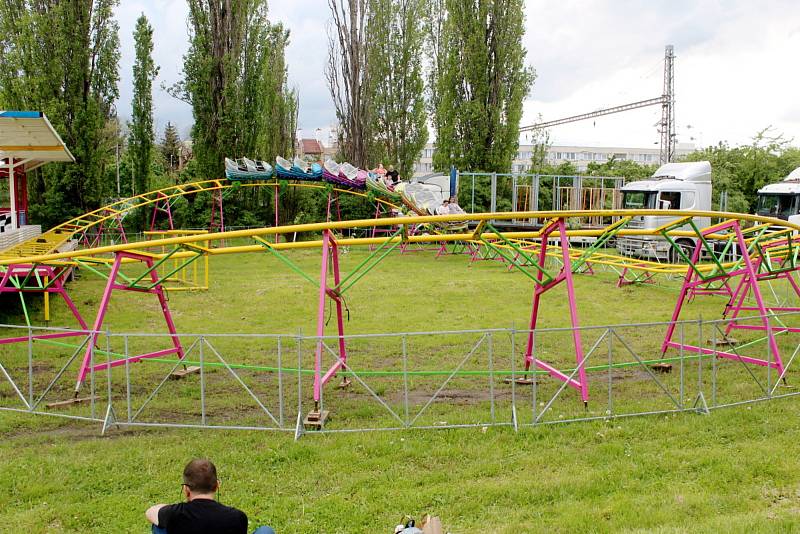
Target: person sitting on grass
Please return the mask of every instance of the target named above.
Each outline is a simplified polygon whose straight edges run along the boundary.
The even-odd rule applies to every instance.
[[[182,492],[187,502],[169,505],[165,504],[156,504],[147,509],[145,516],[152,525],[152,534],[247,534],[248,520],[245,513],[235,508],[223,505],[214,498],[220,486],[215,465],[207,459],[194,459],[187,464],[183,472]],[[263,526],[255,530],[254,534],[276,534],[272,528]]]

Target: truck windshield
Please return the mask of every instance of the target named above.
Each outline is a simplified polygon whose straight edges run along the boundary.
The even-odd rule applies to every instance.
[[[623,191],[623,209],[654,209],[656,204],[656,192],[640,191]]]
[[[798,212],[797,199],[797,195],[787,194],[759,194],[757,210],[757,214],[763,216],[775,217],[788,221],[788,217]]]

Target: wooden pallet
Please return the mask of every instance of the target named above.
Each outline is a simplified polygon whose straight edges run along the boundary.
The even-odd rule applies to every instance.
[[[98,399],[95,397],[74,397],[74,398],[62,401],[55,402],[46,404],[46,408],[60,408],[67,407],[72,405],[84,403],[92,401]]]
[[[509,377],[504,379],[503,378],[503,382],[507,384],[511,384],[513,382],[519,385],[530,385],[534,383],[533,378],[519,377],[515,379]]]
[[[725,337],[720,339],[714,340],[709,339],[707,344],[712,345],[715,341],[717,346],[732,346],[737,344],[740,342],[736,339],[731,337]]]
[[[183,378],[191,374],[199,373],[201,368],[198,366],[190,366],[183,369],[174,372],[170,374],[170,379],[174,380],[178,380]]]
[[[664,362],[665,363],[656,363],[649,366],[655,371],[660,372],[666,374],[671,373],[672,369],[672,364]]]
[[[304,427],[311,429],[317,430],[321,430],[329,416],[329,410],[323,410],[321,411],[317,410],[309,412],[303,422]]]

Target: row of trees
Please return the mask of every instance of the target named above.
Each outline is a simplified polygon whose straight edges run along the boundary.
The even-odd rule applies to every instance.
[[[152,28],[144,14],[137,21],[134,33],[136,59],[133,69],[133,94],[130,124],[119,124],[117,108],[120,51],[119,28],[113,14],[119,0],[6,0],[0,3],[0,109],[42,110],[75,156],[76,164],[50,164],[29,175],[30,219],[48,227],[103,205],[110,197],[140,193],[168,184],[179,164],[181,147],[176,128],[168,122],[160,149],[156,150],[152,94],[158,71],[152,57],[154,45]],[[184,58],[183,78],[168,90],[175,96],[191,104],[195,121],[191,132],[195,161],[188,166],[182,179],[222,176],[224,155],[243,154],[270,160],[276,155],[291,155],[297,122],[298,94],[288,88],[285,52],[290,32],[267,18],[267,0],[189,0],[190,50]],[[116,160],[120,148],[118,172]]]
[[[224,157],[233,154],[245,154],[255,158],[270,160],[277,155],[289,155],[293,152],[294,134],[297,124],[298,99],[296,91],[288,89],[285,51],[289,38],[289,31],[267,19],[267,0],[232,0],[226,1],[188,0],[189,12],[190,50],[184,58],[184,79],[171,88],[171,93],[192,105],[194,120],[192,131],[193,149],[200,173],[210,176],[221,176],[224,170]]]
[[[118,79],[119,47],[118,26],[112,15],[117,0],[102,0],[62,2],[55,0],[8,0],[0,4],[0,109],[43,110],[77,160],[75,165],[49,165],[29,177],[30,218],[48,226],[98,206],[102,200],[112,194],[112,183],[108,171],[116,143],[114,103],[118,96]]]
[[[328,0],[332,15],[326,76],[340,126],[338,140],[342,157],[364,168],[382,160],[396,163],[402,175],[410,175],[415,161],[428,139],[428,117],[436,137],[435,167],[442,171],[451,165],[478,171],[508,171],[517,148],[523,99],[528,95],[535,77],[533,69],[525,65],[525,50],[522,44],[524,17],[522,0]]]
[[[190,50],[184,58],[183,78],[168,91],[192,106],[195,121],[191,132],[195,157],[177,178],[182,145],[174,125],[167,123],[160,146],[155,143],[152,92],[159,68],[153,61],[153,29],[143,15],[137,22],[135,32],[134,92],[131,123],[125,127],[117,118],[119,67],[119,35],[113,12],[119,0],[5,0],[0,3],[0,109],[44,110],[76,158],[76,164],[46,166],[29,176],[30,219],[48,226],[93,209],[119,193],[125,195],[147,191],[173,180],[187,181],[222,175],[224,155],[245,154],[262,159],[292,155],[299,103],[297,92],[288,88],[285,59],[289,30],[268,20],[267,0],[188,0]],[[517,148],[522,104],[534,81],[534,70],[526,65],[522,39],[524,18],[522,0],[328,0],[332,15],[329,30],[329,58],[325,72],[340,125],[340,156],[363,167],[382,161],[396,164],[402,174],[409,176],[431,128],[436,138],[435,167],[442,171],[450,166],[477,171],[508,171]],[[722,144],[689,155],[687,160],[708,159],[713,164],[715,208],[721,192],[727,192],[727,210],[753,211],[756,189],[800,166],[800,151],[767,131],[758,133],[750,145],[735,148]],[[274,218],[272,193],[250,189],[240,191],[226,214],[228,224],[266,224]],[[283,223],[324,218],[324,206],[308,193],[282,189],[280,203]],[[613,161],[589,166],[588,174],[647,177],[654,169],[628,162]],[[186,225],[205,226],[210,199],[200,197],[177,207]],[[554,169],[545,163],[546,139],[534,153],[533,169],[542,174],[576,174],[569,164]],[[369,215],[358,202],[343,205],[344,217]],[[118,174],[115,160],[117,147],[122,147]]]
[[[683,157],[679,161],[710,161],[712,169],[712,209],[744,213],[755,213],[758,190],[767,184],[780,181],[800,165],[800,148],[791,145],[792,141],[768,128],[756,133],[749,144],[735,147],[722,142],[716,145],[697,150]],[[612,159],[603,163],[589,163],[583,175],[589,176],[624,177],[628,180],[638,180],[645,179],[654,173],[659,165],[647,165],[625,160]],[[546,163],[545,156],[549,139],[544,135],[540,143],[534,145],[532,161],[532,172],[544,175],[572,176],[579,174],[576,167],[568,161],[556,166]]]
[[[791,146],[791,142],[779,134],[775,134],[768,129],[759,132],[754,136],[750,144],[732,148],[725,142],[694,152],[686,157],[686,161],[710,161],[712,168],[712,205],[714,209],[723,209],[734,212],[754,213],[757,201],[757,191],[766,184],[779,181],[800,166],[800,148]],[[727,200],[721,205],[720,194],[727,193]]]

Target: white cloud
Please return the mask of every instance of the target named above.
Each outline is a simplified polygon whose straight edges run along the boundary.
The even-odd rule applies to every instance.
[[[793,94],[800,76],[795,66],[800,48],[800,5],[791,2],[683,2],[528,2],[525,42],[530,59],[540,74],[526,107],[524,122],[535,122],[539,112],[546,121],[657,96],[662,93],[663,45],[674,44],[676,56],[675,71],[676,113],[679,140],[706,145],[726,140],[734,144],[746,143],[759,130],[770,125],[787,136],[800,140],[799,101]],[[551,129],[551,137],[557,143],[651,146],[660,139],[654,124],[661,116],[657,106]]]
[[[676,56],[675,77],[677,126],[680,141],[694,140],[706,146],[724,139],[734,144],[746,143],[759,130],[769,125],[800,143],[800,101],[796,94],[800,81],[797,59],[800,54],[800,3],[790,0],[748,1],[638,0],[527,0],[525,41],[529,61],[539,75],[525,107],[524,124],[536,122],[538,113],[548,120],[661,95],[664,45],[674,43]],[[335,116],[324,77],[327,43],[325,27],[328,17],[327,3],[321,0],[271,1],[270,20],[281,22],[292,31],[287,56],[290,84],[300,90],[300,125],[306,132],[329,125]],[[133,60],[133,27],[140,12],[147,14],[155,31],[155,60],[161,67],[158,84],[177,81],[187,46],[185,1],[124,0],[118,10],[123,47],[120,114],[130,115],[131,71]],[[660,110],[657,106],[553,128],[551,134],[555,142],[566,143],[653,147],[659,138],[654,124],[660,119]],[[191,109],[160,91],[155,90],[156,118],[161,129],[168,120],[178,124],[183,134],[191,123]]]

